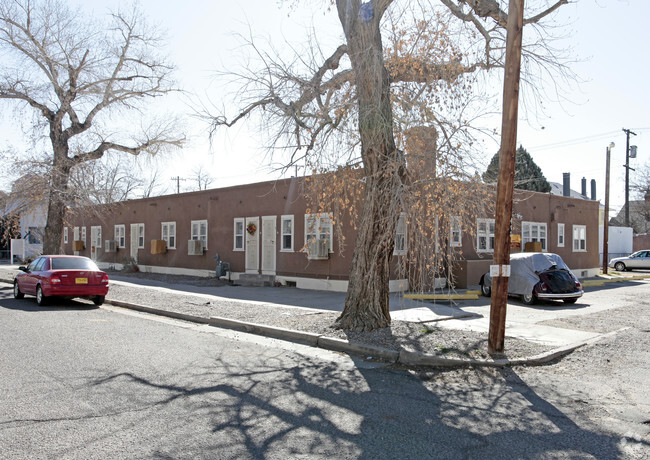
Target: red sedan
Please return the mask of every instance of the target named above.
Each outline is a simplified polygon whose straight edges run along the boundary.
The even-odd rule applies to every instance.
[[[18,267],[22,272],[15,277],[14,286],[14,298],[21,299],[26,294],[36,296],[37,305],[44,305],[50,297],[74,298],[79,297],[91,299],[98,306],[102,304],[108,291],[109,279],[107,273],[101,271],[93,261],[86,257],[58,255],[45,255],[37,258],[26,267]]]

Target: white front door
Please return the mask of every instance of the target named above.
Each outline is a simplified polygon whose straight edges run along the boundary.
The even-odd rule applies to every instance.
[[[276,271],[276,228],[277,216],[262,216],[262,274],[275,275]]]
[[[245,221],[246,240],[245,251],[245,269],[246,273],[259,273],[259,236],[260,232],[259,225],[259,217],[248,217]]]
[[[138,262],[138,249],[139,231],[138,224],[130,224],[130,257],[134,260],[137,265]]]

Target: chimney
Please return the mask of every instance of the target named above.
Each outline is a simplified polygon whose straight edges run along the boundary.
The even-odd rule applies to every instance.
[[[583,177],[581,181],[581,194],[585,197],[587,197],[587,186],[586,188],[587,181],[585,177]]]
[[[591,181],[591,200],[596,201],[596,181],[597,180],[593,179]]]
[[[563,173],[563,196],[567,196],[566,197],[570,196],[570,173]]]

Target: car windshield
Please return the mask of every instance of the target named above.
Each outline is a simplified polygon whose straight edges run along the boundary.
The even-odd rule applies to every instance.
[[[78,270],[98,270],[96,264],[89,259],[81,258],[51,258],[51,269],[54,270],[77,269]]]

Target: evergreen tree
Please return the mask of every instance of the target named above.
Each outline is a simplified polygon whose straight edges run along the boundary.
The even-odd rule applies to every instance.
[[[541,170],[536,164],[528,152],[521,145],[516,152],[515,179],[515,188],[520,189],[546,193],[551,191],[551,187]],[[489,165],[482,177],[485,183],[496,184],[498,179],[499,159],[498,153],[493,156]]]

